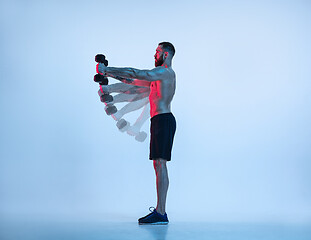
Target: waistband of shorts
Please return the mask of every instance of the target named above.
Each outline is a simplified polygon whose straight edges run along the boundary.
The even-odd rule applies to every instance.
[[[170,112],[168,113],[164,113],[158,114],[152,117],[150,120],[152,120],[159,117],[170,116],[175,116]]]

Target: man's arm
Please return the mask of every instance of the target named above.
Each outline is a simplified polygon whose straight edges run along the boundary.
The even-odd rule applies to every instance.
[[[149,89],[151,82],[142,80],[128,78],[112,75],[114,74],[108,73],[106,71],[106,76],[114,78],[124,83],[133,85],[138,86],[148,87]]]
[[[107,67],[101,63],[100,62],[97,66],[97,72],[103,74],[108,73],[106,74],[111,74],[122,77],[126,78],[142,80],[150,82],[156,81],[165,79],[164,78],[167,73],[166,69],[162,67],[158,67],[151,70],[143,70],[132,68],[127,68]]]

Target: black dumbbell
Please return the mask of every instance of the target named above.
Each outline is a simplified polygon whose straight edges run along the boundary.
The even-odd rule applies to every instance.
[[[94,77],[94,81],[100,84],[101,85],[108,85],[108,78],[100,74],[96,74]]]
[[[105,110],[107,115],[111,115],[116,113],[118,111],[116,107],[112,104],[110,105],[106,105]]]
[[[108,60],[106,60],[105,55],[101,54],[97,54],[95,57],[95,61],[99,63],[102,63],[106,66],[108,66]]]
[[[104,94],[100,96],[101,102],[103,102],[108,103],[113,101],[113,96],[109,94]]]
[[[126,131],[130,127],[130,123],[127,121],[123,119],[120,119],[117,123],[116,125],[118,129],[122,132]]]
[[[108,78],[100,74],[96,74],[94,77],[94,81],[100,84],[101,85],[108,85]],[[103,63],[106,66],[108,66],[108,60],[105,59],[105,55],[101,54],[97,54],[95,57],[95,61],[99,63]]]

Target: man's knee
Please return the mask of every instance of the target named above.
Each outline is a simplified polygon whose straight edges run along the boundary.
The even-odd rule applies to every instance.
[[[159,159],[153,160],[154,165],[154,169],[157,171],[159,171],[164,168],[166,168],[166,164],[167,160],[160,158]]]

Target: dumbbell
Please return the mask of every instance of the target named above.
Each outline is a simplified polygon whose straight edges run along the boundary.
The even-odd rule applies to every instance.
[[[106,104],[105,110],[107,115],[111,115],[116,113],[118,111],[116,107],[112,104],[108,104],[107,106]]]
[[[147,137],[147,133],[143,131],[139,133],[139,134],[135,136],[135,140],[139,142],[144,142]]]
[[[130,126],[130,123],[122,118],[122,119],[119,120],[116,125],[118,129],[122,132],[123,132],[127,131]]]
[[[131,135],[129,136],[134,136],[136,141],[142,142],[146,139],[147,135],[147,133],[143,131],[140,131],[140,129],[136,127],[134,123],[134,126],[131,126],[133,127],[127,130],[127,134]]]
[[[113,97],[109,94],[105,94],[101,96],[101,101],[107,104],[105,108],[107,115],[111,115],[117,112],[117,108],[112,104],[108,104],[113,101]],[[94,81],[99,83],[101,85],[108,85],[108,79],[107,77],[100,74],[96,74],[94,77]],[[106,60],[105,55],[101,54],[97,54],[95,57],[95,61],[99,63],[103,63],[106,66],[108,66],[108,60]]]
[[[94,77],[94,81],[100,84],[101,85],[108,85],[108,79],[107,77],[100,74],[96,74]],[[95,57],[95,61],[99,63],[103,63],[106,66],[108,66],[108,60],[105,59],[105,55],[101,54],[97,54]]]
[[[108,103],[112,102],[113,100],[113,96],[109,94],[105,93],[107,94],[104,93],[104,94],[100,96],[101,102]]]
[[[116,125],[118,129],[122,132],[123,132],[127,131],[130,127],[130,123],[122,118],[122,119],[119,120]],[[144,142],[147,137],[147,133],[143,131],[139,132],[139,133],[134,135],[130,134],[129,135],[135,136],[135,140],[139,142]]]

